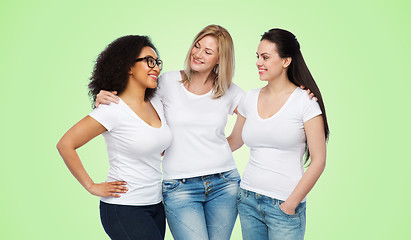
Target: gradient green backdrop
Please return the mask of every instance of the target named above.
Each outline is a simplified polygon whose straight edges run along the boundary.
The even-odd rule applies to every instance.
[[[66,130],[91,111],[91,106],[87,93],[88,80],[96,57],[108,43],[123,35],[140,34],[151,36],[165,64],[164,71],[182,69],[186,52],[195,34],[208,24],[219,24],[228,29],[234,39],[236,55],[236,67],[234,82],[245,90],[261,87],[255,65],[255,51],[262,32],[274,27],[286,28],[296,34],[302,46],[302,52],[324,96],[331,133],[328,148],[327,168],[308,198],[306,239],[411,239],[409,227],[411,210],[408,202],[411,197],[409,171],[411,163],[408,151],[410,142],[410,77],[411,7],[407,1],[352,0],[340,1],[170,1],[24,1],[0,2],[0,100],[1,104],[0,239],[108,239],[100,223],[98,207],[99,199],[87,193],[68,171],[54,146]],[[108,166],[104,140],[101,135],[78,151],[89,173],[95,181],[105,181]],[[246,146],[233,154],[241,174],[248,160],[248,150]],[[241,239],[240,225],[238,220],[231,239]],[[231,129],[234,119],[230,117],[227,132]],[[168,229],[166,239],[173,239]]]

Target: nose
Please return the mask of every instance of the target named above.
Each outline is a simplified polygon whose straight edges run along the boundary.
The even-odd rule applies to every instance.
[[[159,73],[160,73],[161,70],[160,69],[158,64],[157,63],[153,69],[155,71]]]
[[[258,67],[262,66],[262,61],[260,57],[258,59],[257,57],[256,66]]]
[[[193,56],[200,59],[202,58],[202,54],[200,53],[203,52],[198,49],[195,49],[194,47],[193,52]]]

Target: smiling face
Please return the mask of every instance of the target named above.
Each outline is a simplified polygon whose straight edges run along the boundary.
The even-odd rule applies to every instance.
[[[271,42],[267,40],[262,40],[258,46],[257,53],[257,60],[256,65],[258,69],[260,77],[260,80],[265,81],[270,81],[279,77],[282,75],[287,73],[287,68],[291,62],[291,58],[282,58],[278,55],[276,44]]]
[[[214,37],[210,36],[206,36],[196,42],[191,50],[190,57],[190,66],[193,71],[200,72],[210,72],[218,62],[218,42]]]
[[[157,64],[154,68],[150,68],[147,63],[147,60],[141,60],[143,61],[136,62],[131,68],[129,72],[129,81],[134,81],[139,85],[145,88],[156,88],[157,86],[157,79],[160,73],[160,70]],[[150,47],[146,46],[141,50],[140,54],[136,58],[152,57],[156,59],[157,59],[157,55],[155,51]]]

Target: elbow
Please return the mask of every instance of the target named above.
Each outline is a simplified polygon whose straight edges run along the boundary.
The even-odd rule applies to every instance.
[[[318,171],[322,173],[325,169],[326,163],[325,157],[323,158],[312,157],[314,156],[311,157],[311,162],[310,166],[314,166],[314,168]]]
[[[57,150],[61,153],[65,147],[65,145],[66,145],[64,140],[62,139],[64,138],[60,139],[60,140],[57,144],[56,146]]]
[[[63,137],[63,139],[62,137],[58,143],[57,143],[56,147],[60,154],[66,150],[69,149],[74,149],[70,143]]]

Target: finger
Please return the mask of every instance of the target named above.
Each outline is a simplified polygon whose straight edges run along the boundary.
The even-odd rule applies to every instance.
[[[96,101],[95,104],[96,109],[100,104]]]
[[[109,105],[112,101],[103,99],[101,99],[100,101],[99,99],[99,104]]]
[[[119,198],[121,195],[113,193],[109,194],[113,197]]]
[[[125,187],[118,187],[115,192],[121,193],[125,193],[129,190]]]
[[[309,94],[310,99],[312,99],[314,96],[314,94],[312,93]]]
[[[305,89],[305,86],[304,85],[300,85],[301,90],[302,89]]]
[[[109,183],[112,183],[110,184],[117,185],[125,185],[128,183],[124,181],[114,181]]]
[[[310,89],[307,89],[307,94],[310,94],[311,93]]]
[[[318,102],[318,101],[317,97],[314,98],[315,100],[316,101]]]
[[[117,91],[112,91],[111,93],[115,95],[117,95]]]
[[[118,103],[119,101],[117,96],[115,95],[109,95],[107,96],[106,96],[105,100],[107,100],[111,102]]]

